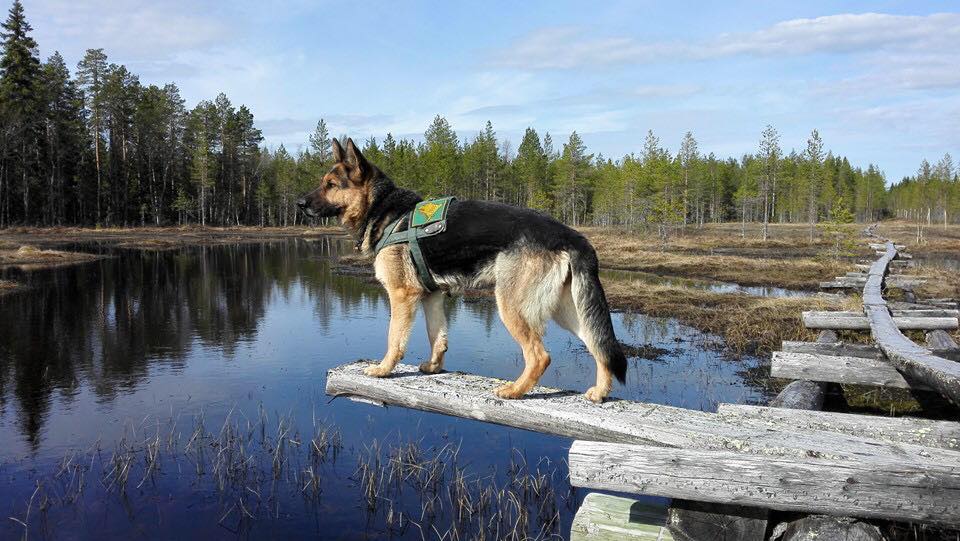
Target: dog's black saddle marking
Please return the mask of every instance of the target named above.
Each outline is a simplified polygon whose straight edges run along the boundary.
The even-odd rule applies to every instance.
[[[439,289],[429,269],[419,244],[419,239],[436,235],[446,230],[446,216],[448,208],[455,199],[454,197],[437,198],[420,202],[412,211],[406,213],[385,228],[383,234],[375,247],[374,253],[377,254],[388,245],[407,243],[421,283],[427,291],[435,291]],[[406,230],[397,231],[398,227],[406,221],[408,225]]]

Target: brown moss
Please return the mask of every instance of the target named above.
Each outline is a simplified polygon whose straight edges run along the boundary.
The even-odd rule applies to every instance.
[[[27,266],[34,268],[40,268],[48,266],[56,266],[64,264],[94,260],[101,256],[75,252],[69,252],[54,250],[42,250],[33,246],[25,245],[15,250],[0,250],[0,266],[8,265]]]
[[[620,309],[636,311],[657,317],[671,317],[700,330],[721,336],[734,351],[765,353],[778,349],[782,340],[814,340],[817,334],[804,328],[800,312],[807,310],[847,309],[844,303],[835,299],[816,297],[796,297],[768,298],[737,294],[715,293],[688,287],[654,284],[633,280],[603,280],[604,288],[611,306]]]

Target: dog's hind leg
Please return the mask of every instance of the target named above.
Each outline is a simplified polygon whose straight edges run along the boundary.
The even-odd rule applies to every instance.
[[[545,348],[542,340],[543,330],[535,328],[525,319],[519,307],[510,300],[505,299],[498,288],[496,298],[501,319],[508,330],[521,347],[525,365],[522,373],[516,381],[504,385],[494,390],[497,397],[508,399],[513,399],[521,397],[537,383],[551,362],[550,357]]]
[[[419,364],[420,371],[431,374],[440,372],[443,367],[444,356],[447,349],[447,320],[444,305],[444,293],[436,291],[423,298],[422,303],[424,311],[428,335],[431,347],[431,355],[429,360]]]
[[[525,364],[524,371],[516,381],[502,386],[494,391],[497,396],[503,398],[519,398],[535,386],[551,362],[542,340],[546,322],[554,311],[564,282],[568,273],[568,264],[564,256],[554,253],[525,250],[499,257],[496,265],[497,283],[495,293],[500,316],[508,330],[521,347]]]

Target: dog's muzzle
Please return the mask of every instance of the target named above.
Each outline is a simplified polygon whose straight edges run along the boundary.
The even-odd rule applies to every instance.
[[[316,212],[311,208],[309,204],[305,198],[301,198],[296,201],[297,207],[306,215],[309,217],[316,217]]]

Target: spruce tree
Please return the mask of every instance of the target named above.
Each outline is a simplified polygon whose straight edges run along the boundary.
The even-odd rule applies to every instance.
[[[321,168],[329,166],[332,159],[332,154],[331,141],[328,129],[325,120],[321,118],[318,122],[314,132],[309,136],[309,140],[313,153],[314,158],[318,161],[317,165]]]
[[[8,19],[2,24],[3,54],[0,58],[0,119],[8,141],[5,153],[12,166],[7,169],[0,191],[8,193],[3,203],[8,210],[14,181],[19,184],[23,222],[29,222],[31,218],[31,189],[37,182],[37,169],[40,155],[42,86],[40,62],[37,53],[37,44],[29,34],[33,30],[27,20],[21,0],[15,0],[9,11]]]

